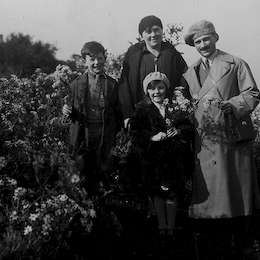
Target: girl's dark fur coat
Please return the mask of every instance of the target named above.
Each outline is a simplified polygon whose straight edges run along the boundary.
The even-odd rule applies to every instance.
[[[165,195],[165,194],[160,187],[163,185],[169,187],[169,191],[173,191],[180,195],[188,179],[190,178],[193,165],[192,145],[193,133],[193,128],[191,123],[187,121],[186,124],[191,127],[187,130],[182,130],[181,134],[172,138],[168,138],[162,141],[151,141],[151,137],[160,132],[166,132],[166,125],[165,120],[159,112],[158,108],[147,98],[136,105],[136,109],[130,120],[130,132],[132,137],[132,141],[136,154],[138,154],[139,160],[143,168],[144,166],[143,177],[144,185],[151,194],[152,195]]]

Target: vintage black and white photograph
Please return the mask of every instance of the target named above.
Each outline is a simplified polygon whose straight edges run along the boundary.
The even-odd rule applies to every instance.
[[[260,76],[258,63],[260,35],[259,23],[260,0],[23,0],[0,0],[0,256],[0,260],[82,260],[97,259],[120,260],[170,260],[260,260]]]

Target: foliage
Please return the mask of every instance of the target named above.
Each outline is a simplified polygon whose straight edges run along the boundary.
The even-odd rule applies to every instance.
[[[107,61],[105,69],[108,75],[109,75],[113,78],[117,80],[119,80],[122,68],[122,66],[124,58],[124,54],[116,55],[109,54],[107,58]]]
[[[180,24],[167,24],[167,26],[166,33],[164,33],[164,37],[166,41],[168,41],[175,46],[179,44],[180,44],[181,38],[182,40],[182,36],[183,26]]]
[[[111,151],[110,151],[112,155],[117,157],[119,158],[119,162],[120,164],[124,164],[127,162],[127,158],[128,156],[131,152],[131,145],[132,147],[131,137],[128,130],[123,128],[117,133],[116,139],[116,143],[114,147],[112,147]]]
[[[65,255],[68,249],[68,240],[75,225],[80,227],[83,233],[89,233],[92,228],[92,220],[95,215],[94,206],[82,184],[84,180],[80,173],[79,165],[66,155],[66,145],[68,137],[68,127],[61,124],[61,108],[63,104],[63,99],[69,92],[68,84],[79,74],[70,70],[68,66],[57,66],[56,71],[48,75],[38,69],[30,78],[19,78],[13,74],[9,79],[4,78],[0,80],[1,97],[0,110],[0,187],[0,226],[1,230],[0,245],[0,259],[21,259],[26,256],[30,256],[30,260],[45,257],[59,258],[62,251]]]
[[[260,185],[260,106],[259,104],[253,112],[252,111],[251,117],[254,127],[255,130],[257,134],[255,140],[253,141],[254,147],[253,145],[254,151],[254,153],[256,162],[256,166],[258,175],[257,174],[259,183]]]
[[[203,104],[205,108],[202,118],[202,124],[200,129],[200,135],[205,135],[206,131],[208,136],[208,141],[210,141],[209,145],[213,143],[224,142],[228,145],[233,142],[233,136],[231,136],[231,141],[227,137],[223,128],[222,124],[215,120],[214,119],[214,110],[216,107],[218,112],[222,101],[215,95],[209,94],[204,96],[204,100],[205,100]],[[254,128],[256,132],[256,137],[253,141],[253,146],[254,152],[259,182],[260,180],[260,106],[259,104],[251,114],[251,118]],[[203,145],[207,145],[204,142]],[[231,132],[232,134],[232,128]]]
[[[179,130],[181,134],[189,129],[193,128],[191,125],[192,120],[195,109],[195,101],[186,98],[183,93],[181,88],[176,88],[172,99],[170,103],[168,98],[165,99],[163,103],[166,108],[166,117],[167,133],[167,137],[171,137],[178,133],[178,129]]]
[[[49,73],[53,72],[58,64],[58,62],[55,57],[55,54],[57,50],[53,45],[46,43],[42,43],[41,41],[33,42],[31,37],[29,35],[17,34],[12,33],[7,37],[6,41],[0,43],[0,75],[8,77],[13,73],[19,77],[28,77],[33,74],[36,68],[41,68],[44,72]]]

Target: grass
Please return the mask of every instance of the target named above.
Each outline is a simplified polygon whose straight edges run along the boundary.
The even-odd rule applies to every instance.
[[[253,216],[248,223],[247,228],[240,241],[233,245],[233,241],[225,236],[225,230],[220,231],[217,225],[203,225],[205,224],[195,226],[193,221],[187,217],[186,211],[178,211],[177,228],[175,239],[167,236],[160,236],[158,233],[156,216],[147,220],[147,211],[122,208],[106,208],[106,212],[112,212],[118,221],[120,228],[113,226],[108,227],[109,218],[107,214],[102,220],[97,220],[95,228],[91,235],[75,238],[72,248],[79,259],[83,260],[93,258],[117,260],[152,259],[172,259],[177,260],[181,259],[198,260],[260,260],[258,249],[258,240],[260,240],[259,217],[259,213]]]

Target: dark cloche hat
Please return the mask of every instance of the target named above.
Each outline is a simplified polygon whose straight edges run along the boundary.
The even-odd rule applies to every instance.
[[[160,19],[157,17],[153,15],[150,15],[145,17],[140,21],[139,26],[139,33],[141,36],[143,32],[146,28],[157,25],[158,26],[162,29],[163,29],[162,23]]]

